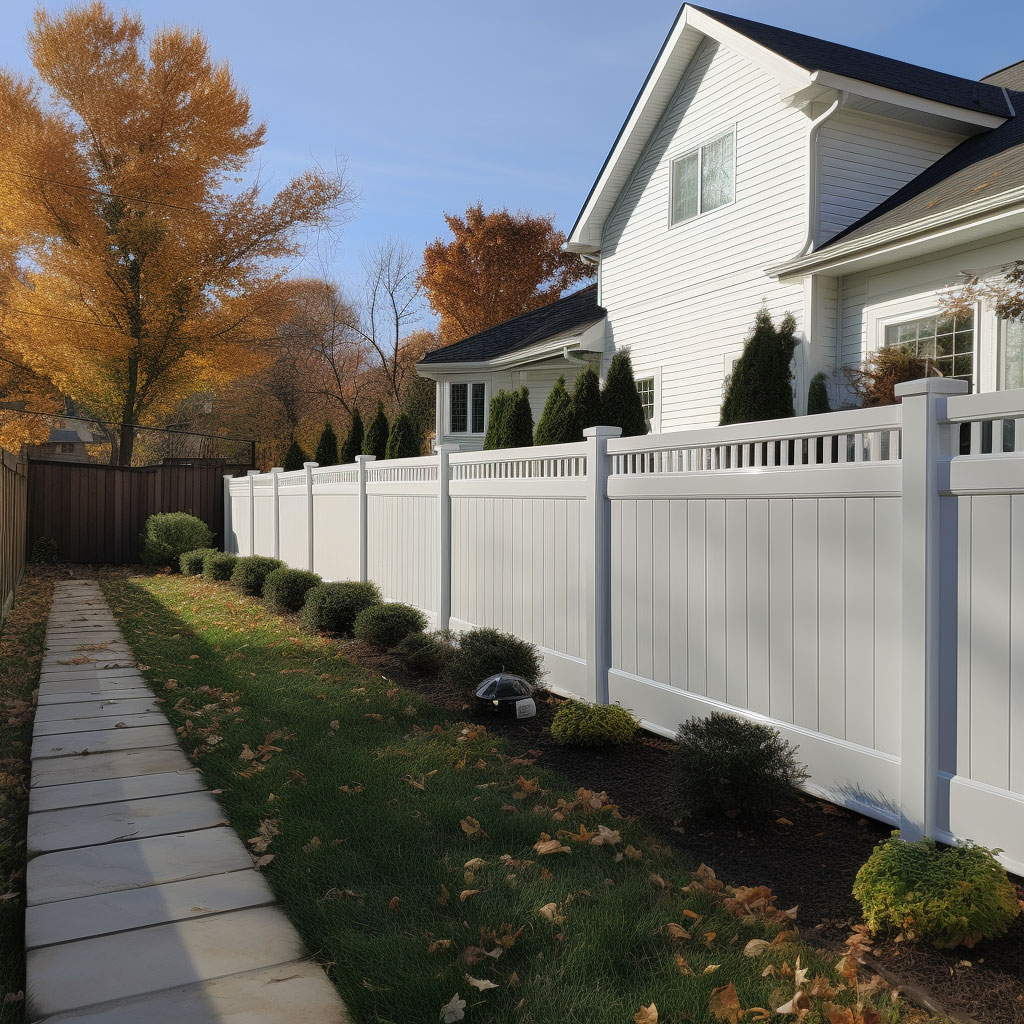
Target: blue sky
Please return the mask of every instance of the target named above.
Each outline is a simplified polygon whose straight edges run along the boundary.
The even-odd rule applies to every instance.
[[[313,161],[329,166],[342,159],[361,198],[332,258],[336,277],[351,288],[359,281],[361,252],[383,238],[400,237],[416,252],[444,229],[442,212],[463,210],[470,202],[552,213],[565,231],[569,228],[678,9],[676,0],[588,0],[584,3],[532,0],[495,3],[484,0],[419,0],[313,2],[309,0],[139,0],[126,6],[141,12],[149,28],[171,21],[201,28],[218,58],[228,58],[239,81],[248,87],[256,116],[270,123],[260,174],[276,188]],[[917,0],[861,0],[857,3],[733,0],[717,5],[734,13],[966,76],[978,77],[1024,57],[1024,12],[1014,0],[976,0],[971,4]],[[23,38],[36,4],[28,0],[0,2],[0,64],[27,71]]]

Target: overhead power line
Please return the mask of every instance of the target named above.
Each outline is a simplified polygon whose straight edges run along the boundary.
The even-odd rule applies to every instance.
[[[0,172],[12,175],[19,176],[65,188],[75,190],[93,192],[106,198],[118,198],[128,202],[160,207],[186,213],[195,211],[196,207],[191,208],[161,201],[129,196],[103,189],[99,187],[61,181],[41,175],[7,168],[0,168]]]

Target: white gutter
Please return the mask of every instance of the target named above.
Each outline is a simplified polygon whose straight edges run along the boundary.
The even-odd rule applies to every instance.
[[[820,175],[817,148],[817,137],[821,126],[837,112],[846,102],[849,93],[843,91],[825,111],[811,122],[807,138],[807,164],[808,200],[807,227],[804,241],[800,249],[792,259],[799,259],[806,255],[813,247],[819,202],[818,188]]]

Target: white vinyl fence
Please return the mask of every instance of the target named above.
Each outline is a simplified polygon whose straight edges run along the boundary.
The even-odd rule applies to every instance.
[[[494,626],[533,641],[544,655],[548,684],[554,691],[630,707],[649,729],[670,737],[684,718],[720,710],[770,723],[796,744],[811,773],[809,790],[902,828],[907,837],[965,838],[1003,849],[1006,866],[1024,872],[1024,391],[966,396],[962,381],[932,379],[902,386],[902,405],[634,438],[600,426],[577,444],[376,462],[362,455],[355,465],[225,478],[228,551],[272,555],[331,579],[374,579],[387,599],[418,605],[440,629]]]

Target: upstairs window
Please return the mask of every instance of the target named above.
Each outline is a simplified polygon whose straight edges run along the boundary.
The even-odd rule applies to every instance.
[[[450,384],[450,404],[449,427],[451,433],[467,433],[482,434],[485,430],[485,416],[486,412],[485,395],[486,390],[484,382],[460,382]]]
[[[650,433],[655,412],[655,382],[654,377],[638,379],[634,382],[642,405],[648,434]]]
[[[697,148],[674,159],[671,164],[671,198],[670,223],[674,225],[729,204],[734,197],[735,159],[735,132],[731,130]]]

